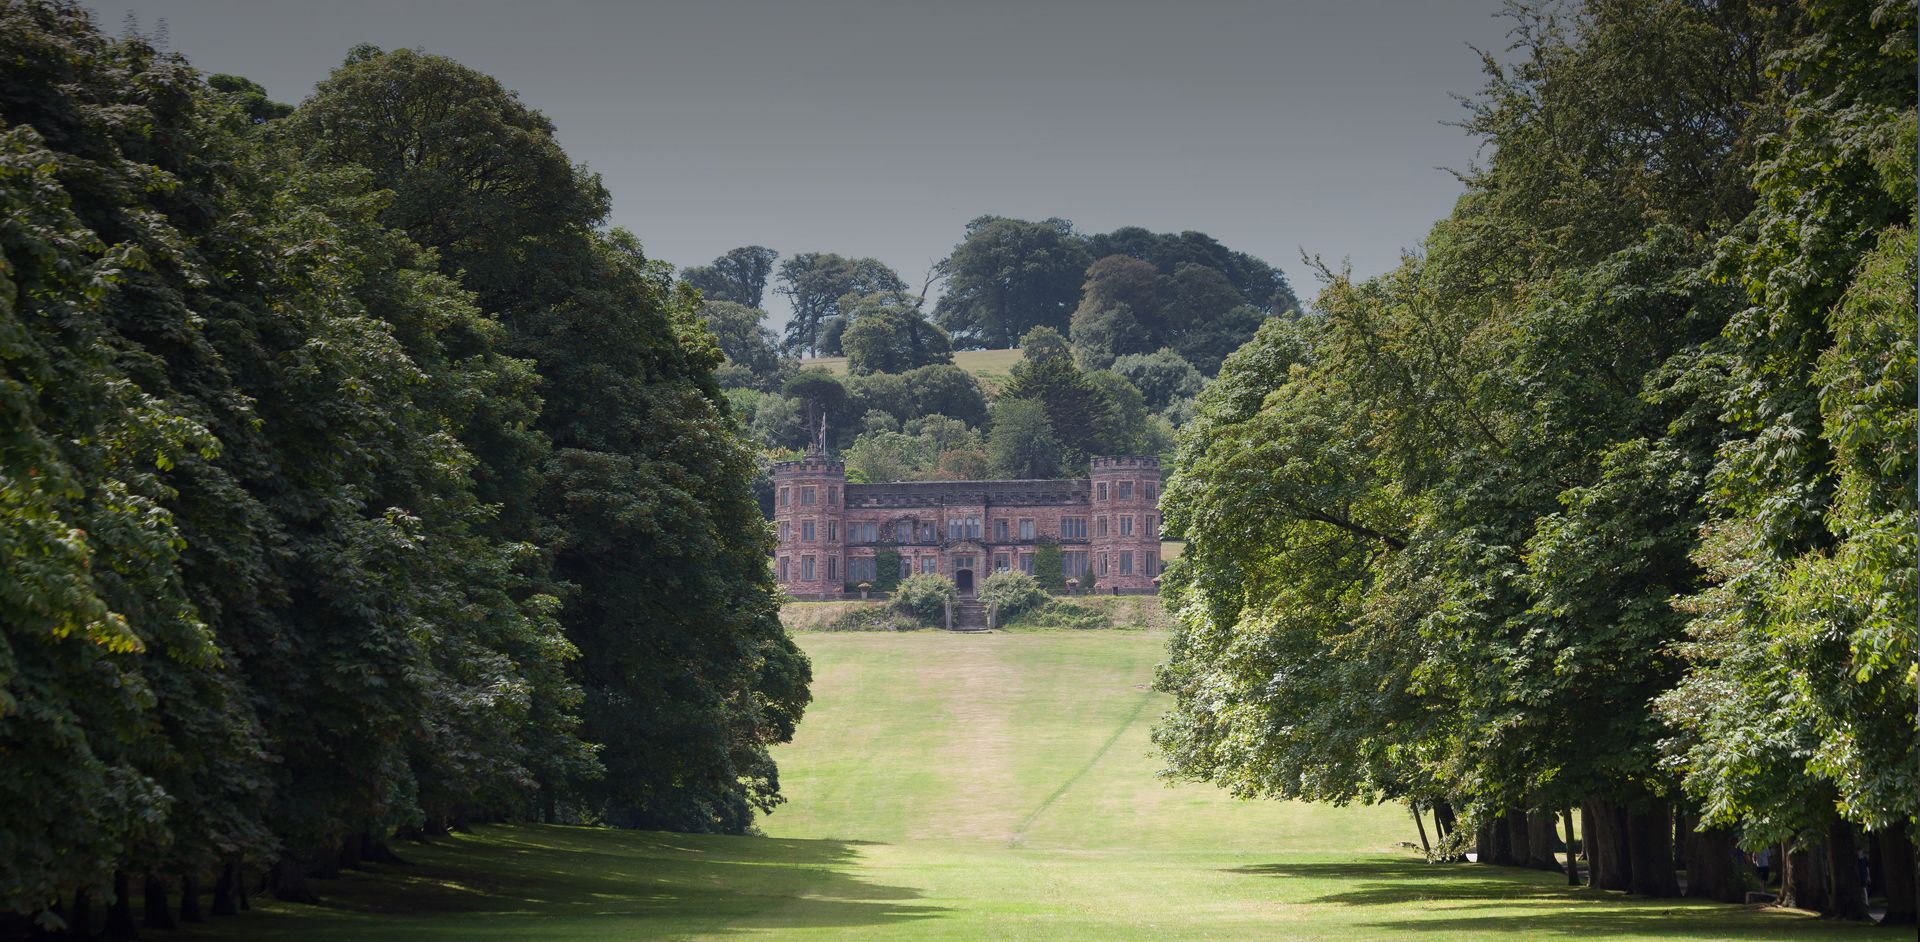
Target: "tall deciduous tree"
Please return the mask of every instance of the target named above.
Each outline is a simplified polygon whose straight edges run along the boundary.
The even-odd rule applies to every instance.
[[[1009,347],[1032,328],[1046,326],[1064,334],[1080,295],[1080,287],[1090,258],[1084,244],[1067,220],[1057,218],[1034,222],[985,215],[968,223],[964,239],[941,265],[947,282],[933,317],[962,346]]]
[[[804,253],[789,258],[780,265],[776,292],[789,300],[793,313],[786,327],[785,343],[788,350],[813,355],[838,352],[825,346],[830,329],[836,333],[845,327],[840,299],[882,293],[906,292],[907,286],[892,269],[877,260],[869,258],[853,259],[830,253]]]
[[[360,48],[289,120],[309,162],[361,166],[396,197],[385,217],[438,251],[444,268],[476,291],[483,308],[505,328],[508,350],[534,361],[547,403],[539,426],[553,441],[540,502],[561,537],[550,546],[556,578],[572,588],[559,617],[581,652],[576,673],[585,689],[585,728],[608,771],[592,795],[599,811],[620,824],[735,831],[777,801],[777,779],[766,747],[788,735],[806,700],[807,665],[774,616],[774,590],[763,562],[767,536],[750,493],[756,467],[729,430],[732,419],[712,376],[721,354],[663,265],[648,261],[631,235],[599,231],[608,203],[598,179],[568,162],[547,121],[491,79],[442,57]],[[426,141],[432,146],[396,147],[393,141]]]
[[[952,362],[952,344],[945,332],[925,319],[912,297],[899,292],[845,298],[842,304],[848,325],[839,339],[851,373],[901,373],[927,365]]]
[[[736,303],[751,308],[761,308],[767,282],[773,272],[778,253],[764,246],[746,246],[730,250],[707,265],[688,268],[681,273],[681,279],[701,291],[706,300]]]

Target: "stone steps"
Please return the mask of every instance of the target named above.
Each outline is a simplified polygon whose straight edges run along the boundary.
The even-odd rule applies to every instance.
[[[954,602],[952,631],[988,631],[985,603],[977,600],[961,599]]]

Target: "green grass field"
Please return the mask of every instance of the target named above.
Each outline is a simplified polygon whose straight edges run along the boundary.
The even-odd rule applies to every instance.
[[[1009,349],[959,351],[954,354],[955,365],[977,377],[985,387],[989,395],[997,394],[1009,379],[1013,365],[1021,359],[1021,350]],[[847,375],[847,357],[840,356],[811,358],[802,361],[802,367],[815,367],[822,368],[837,376]]]
[[[876,939],[894,940],[1589,939],[1892,939],[1911,935],[1827,924],[1800,914],[1678,901],[1641,901],[1565,887],[1560,875],[1424,862],[1399,844],[1415,837],[1404,808],[1341,808],[1233,800],[1210,787],[1159,783],[1148,732],[1167,700],[1146,689],[1166,636],[1153,631],[975,634],[809,633],[798,636],[814,660],[816,701],[795,742],[779,751],[788,803],[764,821],[765,837],[691,836],[532,826],[492,827],[431,845],[399,848],[411,863],[315,884],[328,900],[319,907],[273,903],[203,930],[154,936],[191,939],[403,940]]]

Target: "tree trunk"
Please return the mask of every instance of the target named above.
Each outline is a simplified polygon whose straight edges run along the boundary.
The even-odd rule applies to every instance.
[[[1859,846],[1852,823],[1836,817],[1829,825],[1827,842],[1828,858],[1828,877],[1830,881],[1829,906],[1822,914],[1833,918],[1851,920],[1871,920],[1859,871]]]
[[[1430,858],[1432,854],[1432,849],[1423,820],[1421,816],[1418,802],[1409,802],[1409,809],[1416,826],[1424,855]]]
[[[1576,845],[1576,838],[1573,811],[1569,808],[1563,810],[1562,815],[1566,832],[1565,841],[1565,868],[1568,885],[1575,887],[1582,885],[1579,874],[1579,866],[1577,862],[1575,849]]]
[[[1444,840],[1447,836],[1452,834],[1457,826],[1457,819],[1448,802],[1444,799],[1436,799],[1433,804],[1433,813],[1440,838]]]
[[[315,902],[317,898],[308,886],[306,870],[289,855],[282,857],[276,865],[275,874],[275,896],[279,899],[292,902]]]
[[[1531,868],[1557,872],[1562,868],[1555,854],[1557,841],[1555,815],[1551,810],[1542,808],[1527,811],[1525,815],[1525,822],[1527,837],[1527,850],[1526,865]]]
[[[223,866],[214,888],[211,914],[215,916],[229,916],[237,914],[237,903],[236,899],[239,889],[240,875],[237,861],[230,859]]]
[[[1508,835],[1509,865],[1519,867],[1529,866],[1532,857],[1531,838],[1527,814],[1520,810],[1513,810],[1506,813],[1503,817]]]
[[[366,859],[374,862],[394,864],[403,864],[407,862],[394,852],[384,836],[379,832],[368,830],[363,836],[363,846]]]
[[[148,873],[143,884],[143,927],[155,929],[173,929],[177,927],[172,915],[168,888],[163,878]]]
[[[1787,872],[1783,887],[1783,903],[1791,907],[1826,912],[1832,907],[1829,898],[1831,883],[1827,872],[1829,860],[1823,843],[1815,843],[1806,848],[1798,849],[1787,855]]]
[[[1920,913],[1916,913],[1916,897],[1920,895],[1916,888],[1916,864],[1914,845],[1907,833],[1905,823],[1897,823],[1874,836],[1880,848],[1883,870],[1876,877],[1888,902],[1881,925],[1913,925],[1920,920]]]
[[[1494,863],[1495,851],[1495,830],[1494,823],[1490,820],[1479,823],[1475,832],[1476,846],[1475,863],[1490,865]]]
[[[94,890],[83,888],[73,891],[73,915],[67,918],[67,938],[94,938]]]
[[[200,887],[195,874],[189,873],[182,878],[182,894],[179,918],[181,922],[198,923],[205,921],[200,898]]]
[[[132,914],[131,903],[130,880],[125,871],[116,871],[113,877],[115,898],[109,907],[104,933],[109,939],[137,939],[139,935]]]
[[[1488,838],[1488,862],[1500,866],[1515,866],[1513,852],[1513,837],[1507,814],[1501,813],[1491,817],[1486,827]]]
[[[93,939],[92,916],[92,891],[88,887],[75,891],[72,914],[67,920],[69,928],[68,937],[73,939],[88,940]]]
[[[1592,824],[1591,830],[1586,831],[1583,845],[1589,856],[1590,885],[1600,889],[1624,891],[1630,889],[1632,872],[1627,835],[1627,818],[1624,810],[1610,800],[1594,799],[1587,803]]]
[[[1687,833],[1687,869],[1688,877],[1687,896],[1731,903],[1744,902],[1747,884],[1745,877],[1747,865],[1744,856],[1739,853],[1735,833],[1729,829],[1711,828],[1704,831],[1692,830]],[[1695,819],[1687,815],[1686,819],[1690,825]]]
[[[1669,806],[1663,803],[1654,803],[1643,810],[1628,813],[1628,853],[1631,859],[1629,891],[1637,895],[1659,898],[1674,897],[1680,893],[1673,863],[1674,858],[1672,844],[1673,824]]]
[[[339,869],[359,869],[364,859],[364,848],[362,832],[355,832],[350,834],[342,841],[337,856]]]

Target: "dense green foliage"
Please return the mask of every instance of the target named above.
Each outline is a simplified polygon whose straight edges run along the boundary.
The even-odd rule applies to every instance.
[[[1049,598],[1046,591],[1035,577],[1022,572],[1012,571],[995,572],[982,581],[979,593],[979,600],[996,606],[998,616],[1003,622],[1046,603]]]
[[[1058,542],[1046,538],[1037,545],[1034,556],[1034,576],[1045,590],[1056,594],[1067,590],[1061,547]]]
[[[1467,124],[1493,146],[1455,211],[1395,273],[1360,283],[1332,271],[1310,319],[1266,323],[1203,393],[1164,499],[1170,529],[1189,541],[1165,582],[1180,625],[1159,684],[1180,702],[1157,735],[1175,774],[1214,781],[1241,794],[1334,801],[1398,799],[1477,826],[1482,861],[1539,864],[1557,812],[1581,809],[1596,886],[1672,896],[1676,853],[1687,860],[1689,893],[1737,900],[1746,887],[1731,848],[1785,844],[1789,899],[1842,916],[1864,916],[1853,856],[1868,841],[1887,862],[1889,920],[1912,922],[1917,741],[1914,723],[1914,12],[1912,3],[1715,4],[1595,2],[1564,18],[1530,4],[1514,8],[1517,64],[1494,66]]]
[[[302,895],[301,877],[376,855],[396,830],[438,831],[471,819],[533,814],[687,829],[740,830],[779,799],[769,745],[789,738],[807,700],[808,663],[782,631],[765,558],[771,538],[748,489],[754,467],[712,374],[722,356],[687,295],[623,233],[601,230],[608,194],[566,159],[545,120],[488,78],[434,56],[361,48],[297,111],[274,105],[245,79],[201,77],[137,37],[109,40],[67,2],[0,1],[0,48],[9,63],[0,104],[0,399],[9,418],[0,441],[0,627],[0,798],[0,908],[52,920],[114,890],[115,920],[126,920],[126,873],[145,874],[149,897],[216,883],[218,909],[268,866],[281,893]]]
[[[957,589],[951,580],[937,573],[916,573],[900,581],[896,586],[891,607],[927,626],[944,626],[946,606],[957,598]]]
[[[894,272],[877,260],[807,252],[780,264],[776,291],[794,304],[784,341],[775,346],[763,311],[735,299],[756,298],[777,253],[746,246],[679,276],[708,300],[702,311],[727,357],[718,374],[724,387],[758,393],[732,395],[766,461],[816,444],[858,460],[864,480],[954,480],[986,476],[1049,477],[1082,473],[1091,454],[1171,454],[1173,427],[1190,420],[1203,379],[1275,313],[1297,318],[1297,302],[1280,271],[1199,233],[1157,234],[1135,227],[1093,237],[1076,233],[1068,221],[980,217],[969,224],[961,244],[928,275],[946,286],[930,315]],[[1048,418],[1044,436],[1027,410],[1014,409],[1021,423],[1001,435],[1001,458],[981,463],[976,447],[948,455],[899,434],[912,419],[935,416],[957,419],[985,440],[994,430],[989,400],[1041,401]],[[1011,376],[978,377],[953,365],[953,350],[1017,344],[1022,355]],[[798,354],[845,357],[841,394],[822,389],[819,376],[805,378],[805,397],[790,389]],[[828,373],[813,361],[803,371]]]

